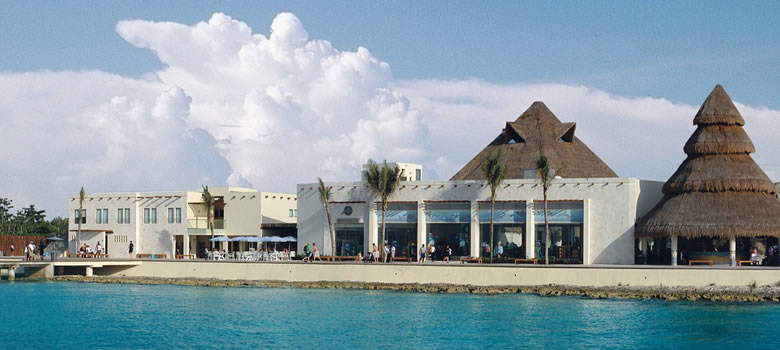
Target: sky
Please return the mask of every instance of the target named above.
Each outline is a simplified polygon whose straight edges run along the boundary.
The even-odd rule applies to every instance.
[[[649,2],[590,1],[532,2],[417,1],[367,2],[226,2],[88,1],[82,2],[0,1],[0,149],[0,197],[12,198],[17,209],[34,203],[52,215],[67,215],[68,197],[84,186],[87,192],[198,190],[200,185],[252,187],[262,191],[295,192],[296,183],[358,180],[360,167],[368,159],[422,163],[426,180],[448,179],[496,136],[506,122],[519,116],[533,101],[543,100],[562,122],[577,122],[577,136],[621,176],[665,181],[685,157],[681,148],[694,129],[692,118],[715,84],[722,84],[745,118],[747,131],[758,151],[752,156],[774,181],[780,181],[777,128],[780,117],[780,2]]]

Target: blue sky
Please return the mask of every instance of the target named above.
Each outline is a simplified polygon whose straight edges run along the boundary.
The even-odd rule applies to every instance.
[[[0,165],[0,196],[12,198],[18,208],[34,203],[54,215],[67,215],[67,197],[84,185],[88,192],[196,190],[202,186],[248,186],[262,191],[295,192],[296,184],[314,182],[318,176],[328,181],[358,181],[361,165],[368,159],[422,163],[426,180],[448,179],[534,101],[541,100],[564,122],[577,122],[577,135],[620,176],[665,181],[685,157],[681,147],[694,130],[691,119],[715,84],[722,83],[746,119],[746,129],[758,151],[752,156],[773,181],[780,181],[779,139],[775,136],[780,115],[780,1],[749,2],[627,1],[488,2],[466,1],[263,2],[93,1],[80,2],[0,1],[0,148]]]
[[[97,69],[136,77],[160,68],[161,64],[152,53],[132,47],[113,30],[117,22],[124,19],[141,19],[191,24],[207,19],[213,12],[222,11],[249,24],[256,30],[265,30],[277,12],[294,12],[306,26],[312,39],[326,39],[342,50],[353,50],[360,46],[368,47],[375,56],[390,63],[395,79],[453,79],[476,78],[498,83],[531,82],[550,82],[584,85],[623,95],[664,97],[694,105],[703,99],[702,92],[719,82],[746,103],[777,108],[780,104],[777,93],[780,82],[780,2],[774,1],[665,1],[643,2],[623,1],[497,2],[458,1],[452,2],[418,1],[367,2],[347,1],[263,2],[251,1],[209,2],[111,1],[67,2],[20,1],[2,3],[3,20],[0,24],[0,70],[8,71]]]

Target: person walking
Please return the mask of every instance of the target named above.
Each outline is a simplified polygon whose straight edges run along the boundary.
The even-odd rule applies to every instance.
[[[313,245],[313,260],[311,261],[315,261],[319,260],[321,263],[322,259],[320,257],[320,253],[318,248],[316,245],[316,243],[312,243]]]
[[[427,250],[426,252],[425,244],[421,244],[420,246],[419,253],[419,257],[418,262],[421,264],[425,262],[426,254]]]
[[[128,251],[131,259],[133,257],[134,245],[132,241],[129,242]]]
[[[11,243],[10,246],[10,255],[12,256],[14,255],[15,247],[13,243]]]
[[[29,260],[35,260],[35,248],[36,250],[35,244],[31,241],[30,240],[28,246],[29,254]]]
[[[378,263],[379,261],[379,252],[375,243],[372,243],[372,256],[375,263]]]
[[[452,254],[452,250],[449,245],[446,245],[445,249],[444,250],[444,256],[443,261],[449,263],[450,259],[450,257]]]
[[[387,263],[389,260],[390,250],[389,245],[390,244],[386,243],[383,248],[383,263]]]
[[[311,258],[311,249],[309,244],[307,243],[304,247],[304,253],[305,255],[302,261],[305,262],[309,262]]]
[[[396,249],[395,245],[391,245],[390,250],[390,255],[391,257],[390,261],[392,262],[395,257],[396,253]]]

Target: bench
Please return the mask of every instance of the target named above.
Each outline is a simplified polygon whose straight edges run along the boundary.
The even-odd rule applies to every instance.
[[[749,265],[753,265],[757,263],[757,261],[747,260],[738,260],[738,266]]]
[[[411,257],[392,257],[391,260],[391,262],[400,261],[405,261],[409,263],[413,262]]]
[[[167,258],[167,254],[158,254],[138,253],[140,254],[136,254],[136,258],[142,259],[140,258],[159,259],[165,259]]]
[[[481,264],[483,263],[482,258],[475,258],[465,257],[461,257],[460,259],[460,263],[463,264],[464,264],[467,262],[471,262]]]
[[[338,261],[341,262],[345,260],[348,261],[358,261],[358,260],[357,256],[322,256],[321,258],[325,260],[330,262],[334,261]]]
[[[713,264],[712,260],[689,260],[689,266],[696,264],[707,264],[710,266],[714,265]]]
[[[177,254],[176,257],[176,259],[183,260],[181,259],[185,259],[194,260],[195,259],[195,255],[193,254]]]
[[[514,264],[525,263],[527,263],[538,264],[538,260],[536,259],[514,259]]]

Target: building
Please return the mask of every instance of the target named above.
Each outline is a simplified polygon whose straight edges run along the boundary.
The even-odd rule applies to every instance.
[[[82,205],[83,209],[79,217],[79,195],[71,196],[69,202],[69,250],[74,253],[77,249],[78,220],[81,220],[81,242],[94,248],[100,241],[111,257],[121,258],[129,257],[129,243],[133,242],[135,254],[166,254],[169,258],[179,254],[195,254],[199,258],[210,245],[211,232],[207,227],[207,218],[205,206],[199,191],[181,191],[177,192],[133,192],[93,193],[86,195]],[[219,188],[214,187],[209,189],[215,200],[213,221],[214,235],[234,236],[295,236],[296,211],[296,195],[290,194],[261,192],[251,189],[236,187]],[[234,249],[244,249],[247,242],[232,242]],[[227,243],[222,243],[223,249]]]
[[[401,181],[422,181],[422,165],[418,164],[411,163],[387,162],[387,166],[392,168],[398,166],[401,171]],[[364,164],[362,168],[365,172],[369,164]],[[380,166],[383,167],[385,163],[376,163]]]
[[[686,252],[679,259],[692,260],[704,260],[735,265],[738,260],[749,260],[755,248],[759,257],[765,256],[769,247],[777,245],[780,234],[780,204],[776,196],[777,187],[749,155],[757,151],[744,129],[745,121],[723,88],[718,84],[703,103],[693,120],[697,128],[683,147],[687,157],[663,187],[664,198],[649,213],[638,221],[636,227],[636,236],[641,239],[644,252],[651,251],[651,255],[661,255],[666,253],[666,240],[670,241],[669,256],[672,266],[678,263],[678,250]],[[647,247],[648,241],[653,242],[656,249]]]
[[[497,192],[494,233],[495,247],[503,251],[502,258],[541,258],[548,253],[553,262],[592,264],[634,264],[634,223],[637,218],[651,209],[661,198],[661,183],[630,178],[620,178],[575,135],[575,123],[561,123],[543,103],[536,102],[513,122],[507,122],[506,126],[492,142],[448,181],[404,181],[391,197],[387,214],[387,241],[396,246],[396,256],[415,256],[420,246],[434,244],[440,251],[448,245],[456,256],[486,256],[485,245],[489,243],[490,193],[479,167],[486,153],[500,149],[509,173]],[[336,233],[336,252],[331,247],[326,216],[315,183],[297,185],[299,242],[313,242],[323,247],[324,254],[347,255],[365,254],[378,240],[382,214],[375,197],[362,182],[338,182],[325,184],[332,187],[331,213]],[[548,156],[557,176],[548,192],[551,247],[545,250],[543,196],[535,165],[537,156],[540,152]]]

